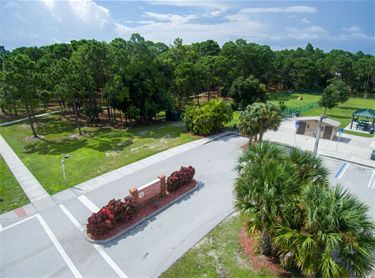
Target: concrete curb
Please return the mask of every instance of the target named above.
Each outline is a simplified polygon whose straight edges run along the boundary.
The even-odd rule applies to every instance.
[[[362,164],[352,161],[341,158],[339,158],[332,156],[320,154],[317,155],[331,159],[343,161],[351,163],[351,164],[355,164],[363,167],[367,167],[373,169],[375,169],[375,167],[368,165]],[[289,148],[293,148],[293,146],[288,145],[288,144],[277,142],[270,141],[272,142],[279,145]]]
[[[193,181],[196,181],[196,186],[192,189],[166,205],[158,210],[149,215],[133,225],[127,228],[121,232],[114,236],[108,239],[104,240],[94,240],[88,237],[86,231],[86,227],[84,227],[83,235],[86,241],[87,241],[94,244],[100,244],[104,245],[116,240],[128,233],[130,231],[141,225],[158,214],[162,212],[168,208],[196,190],[200,187],[200,183],[195,180]]]

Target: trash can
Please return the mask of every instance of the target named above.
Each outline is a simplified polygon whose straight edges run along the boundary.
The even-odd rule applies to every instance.
[[[371,155],[371,160],[375,160],[375,151],[374,149]]]
[[[299,111],[298,111],[295,113],[296,117],[299,117]]]
[[[369,134],[374,134],[374,128],[372,128],[369,130]]]
[[[357,122],[358,121],[358,117],[354,117],[354,122]]]

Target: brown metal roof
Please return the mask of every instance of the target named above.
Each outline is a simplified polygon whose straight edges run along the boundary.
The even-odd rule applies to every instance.
[[[332,119],[327,118],[322,120],[323,123],[336,127],[340,126],[341,123]],[[297,116],[296,121],[306,121],[313,120],[320,121],[320,116],[313,116],[309,117],[298,117]]]

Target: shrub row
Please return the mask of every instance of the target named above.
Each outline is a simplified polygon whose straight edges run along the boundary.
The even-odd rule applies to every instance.
[[[187,167],[183,167],[178,171],[173,172],[167,179],[167,182],[166,187],[167,191],[172,192],[184,185],[192,181],[195,174],[195,170],[196,169],[191,166]]]
[[[128,220],[135,214],[137,207],[134,197],[126,196],[123,203],[120,199],[117,200],[113,199],[105,206],[96,213],[94,213],[88,218],[87,231],[89,233],[94,237],[96,237],[106,233],[114,227],[119,223],[124,222]]]

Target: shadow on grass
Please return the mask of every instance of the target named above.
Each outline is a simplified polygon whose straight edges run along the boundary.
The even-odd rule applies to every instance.
[[[159,123],[161,124],[155,124],[152,128],[146,127],[140,127],[129,130],[114,130],[110,128],[89,129],[91,130],[82,129],[83,136],[74,137],[78,130],[74,129],[70,130],[74,135],[68,135],[61,138],[56,138],[53,140],[48,140],[41,138],[37,141],[29,143],[24,147],[24,153],[28,154],[35,153],[42,155],[59,155],[62,153],[71,153],[83,148],[95,150],[100,152],[113,151],[122,151],[132,145],[134,140],[137,138],[144,139],[160,139],[168,136],[168,139],[176,138],[181,136],[182,132],[169,124]],[[65,124],[58,124],[58,128],[65,133],[69,131],[63,127]],[[40,134],[43,132],[37,132]]]

